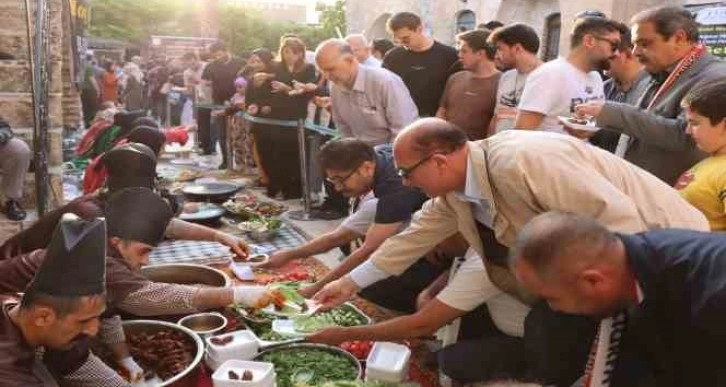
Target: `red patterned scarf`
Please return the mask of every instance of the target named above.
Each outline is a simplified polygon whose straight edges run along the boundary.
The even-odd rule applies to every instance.
[[[684,58],[683,57],[675,68],[668,76],[664,82],[660,87],[651,100],[646,110],[651,110],[659,98],[668,91],[677,80],[688,70],[692,67],[695,62],[699,59],[707,52],[706,47],[702,44],[698,44],[691,49],[691,50]]]

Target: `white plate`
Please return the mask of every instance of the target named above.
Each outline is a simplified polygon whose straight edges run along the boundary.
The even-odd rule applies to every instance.
[[[255,261],[251,262],[247,260],[243,261],[235,261],[236,264],[240,266],[257,267],[266,264],[269,260],[269,255],[260,253],[261,254],[250,254],[249,259],[255,259]]]
[[[186,166],[196,165],[198,164],[197,160],[191,159],[175,159],[170,161],[170,163],[174,165],[188,165]]]
[[[602,129],[594,125],[594,121],[589,121],[588,124],[582,124],[574,123],[569,121],[571,117],[558,116],[558,120],[564,125],[570,128],[577,130],[592,132],[596,132]]]
[[[308,316],[312,315],[318,311],[322,305],[317,303],[312,300],[306,299],[305,303],[307,306],[307,310],[303,312],[295,313],[288,313],[282,312],[275,310],[275,305],[271,304],[261,310],[268,314],[279,317],[295,317]]]
[[[303,337],[310,336],[316,332],[308,332],[306,333],[297,331],[294,325],[295,321],[291,319],[287,319],[285,320],[281,319],[277,319],[272,322],[272,330],[277,333],[284,336],[295,337]]]

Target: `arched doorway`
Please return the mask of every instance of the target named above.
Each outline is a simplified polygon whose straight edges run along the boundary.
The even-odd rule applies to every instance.
[[[456,17],[456,29],[455,33],[459,34],[457,33],[468,31],[475,29],[476,25],[476,16],[474,12],[470,10],[461,10]]]
[[[370,40],[381,38],[388,38],[388,33],[386,29],[386,24],[391,15],[390,13],[385,13],[378,16],[374,22],[368,29],[365,33],[366,37]]]
[[[546,17],[545,25],[544,44],[542,54],[543,60],[548,61],[557,58],[559,54],[560,39],[562,22],[560,13],[554,13]]]

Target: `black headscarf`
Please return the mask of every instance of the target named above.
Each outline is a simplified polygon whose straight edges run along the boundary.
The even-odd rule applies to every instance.
[[[105,290],[106,229],[106,224],[103,218],[97,218],[91,221],[85,221],[73,214],[68,213],[63,215],[55,230],[47,248],[46,257],[28,288],[27,293],[37,292],[52,296],[67,297],[79,297],[104,294]]]
[[[109,238],[116,237],[126,240],[141,242],[155,247],[162,239],[173,214],[168,204],[158,195],[146,188],[125,188],[112,195],[107,202],[105,212]]]
[[[152,149],[143,144],[135,143],[131,143],[120,146],[109,151],[102,157],[102,163],[106,168],[108,172],[107,185],[109,190],[112,192],[129,187],[145,187],[153,190],[155,185],[156,171],[156,156]]]
[[[141,143],[151,148],[155,155],[158,155],[166,141],[165,135],[159,130],[153,127],[142,125],[143,126],[138,126],[125,137],[130,143]]]

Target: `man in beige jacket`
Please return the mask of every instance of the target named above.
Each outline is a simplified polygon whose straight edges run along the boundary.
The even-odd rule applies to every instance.
[[[405,183],[423,190],[432,197],[415,216],[407,229],[387,241],[363,264],[341,279],[328,285],[314,297],[329,307],[350,298],[360,289],[388,276],[399,274],[442,239],[459,232],[483,259],[491,281],[502,290],[534,306],[525,326],[525,341],[528,326],[532,327],[533,347],[542,349],[530,366],[540,381],[557,384],[570,382],[582,372],[595,326],[594,322],[555,313],[518,285],[507,267],[508,248],[521,228],[536,215],[553,210],[572,212],[594,217],[614,231],[625,233],[672,227],[708,231],[708,224],[704,216],[680,197],[676,191],[649,173],[611,154],[572,137],[542,132],[507,131],[481,141],[469,142],[461,130],[441,119],[430,118],[417,121],[400,133],[394,144],[394,155],[399,172]]]

